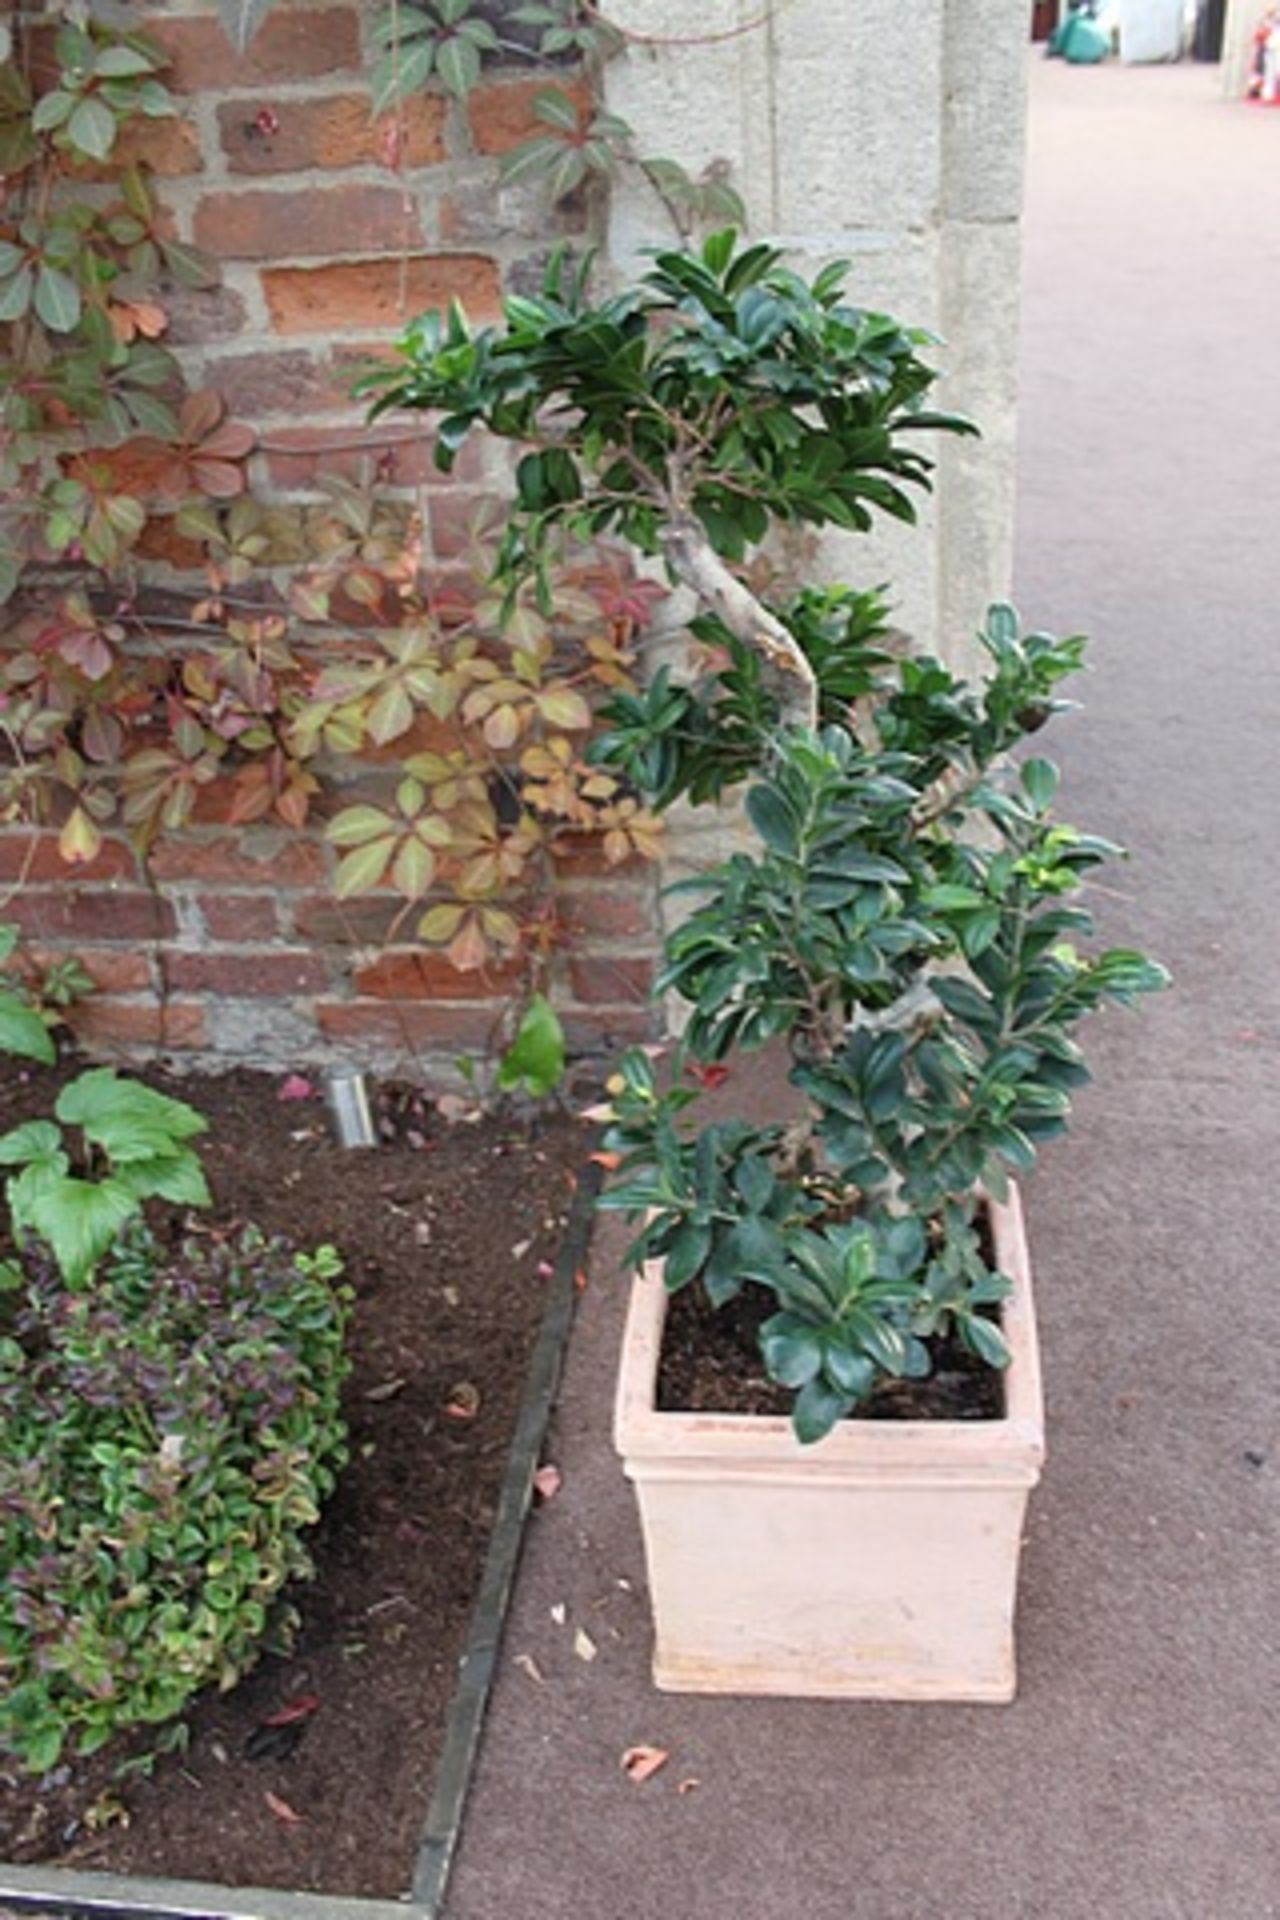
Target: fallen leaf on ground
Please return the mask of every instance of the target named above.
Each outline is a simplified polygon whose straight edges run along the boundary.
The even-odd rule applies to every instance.
[[[364,1397],[368,1402],[379,1402],[389,1400],[402,1390],[407,1383],[403,1377],[391,1379],[376,1385],[365,1392]]]
[[[310,1098],[316,1091],[314,1083],[301,1074],[290,1073],[281,1083],[277,1091],[277,1098],[282,1101],[294,1101]]]
[[[578,1658],[586,1662],[591,1662],[596,1658],[598,1650],[595,1642],[582,1628],[578,1628],[575,1633],[574,1640],[574,1651]]]
[[[585,1268],[579,1268],[575,1271],[574,1278],[574,1283],[575,1289],[579,1292],[584,1292],[588,1284],[588,1274]]]
[[[684,1796],[700,1788],[701,1782],[699,1778],[690,1776],[683,1779],[677,1784],[677,1792],[680,1796]]]
[[[526,1238],[514,1244],[511,1249],[512,1257],[517,1260],[523,1258],[532,1244],[532,1239]]]
[[[566,1623],[567,1611],[564,1603],[555,1603],[549,1608],[550,1616],[555,1624],[562,1626]]]
[[[535,1659],[529,1654],[523,1653],[514,1656],[513,1663],[529,1676],[531,1680],[538,1684],[543,1684],[545,1678]]]
[[[591,1153],[588,1157],[591,1162],[599,1165],[607,1171],[614,1171],[621,1165],[622,1156],[620,1152],[614,1151],[598,1150]]]
[[[669,1751],[652,1746],[638,1745],[627,1748],[621,1758],[621,1766],[633,1783],[639,1784],[653,1776],[669,1761]]]
[[[535,1271],[537,1277],[544,1280],[552,1278],[555,1270],[551,1262],[542,1260],[537,1263]]]
[[[479,1389],[470,1381],[463,1381],[456,1384],[451,1388],[445,1407],[446,1414],[451,1418],[461,1421],[473,1420],[479,1412],[481,1401]]]
[[[543,1501],[551,1500],[559,1490],[562,1483],[562,1476],[559,1469],[554,1464],[546,1464],[536,1470],[532,1477],[532,1485],[534,1490]]]
[[[319,1696],[312,1694],[302,1694],[293,1697],[282,1704],[276,1711],[264,1718],[261,1724],[270,1727],[284,1726],[308,1718],[321,1706]]]
[[[687,1075],[706,1091],[713,1091],[723,1085],[730,1078],[731,1070],[727,1065],[716,1063],[704,1065],[689,1062],[686,1066]]]
[[[284,1824],[291,1825],[303,1824],[303,1817],[289,1803],[269,1790],[262,1795],[265,1803],[273,1815]]]

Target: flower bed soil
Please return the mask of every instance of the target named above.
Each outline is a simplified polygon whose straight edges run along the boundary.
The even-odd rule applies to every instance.
[[[585,1141],[572,1120],[444,1126],[418,1095],[390,1092],[377,1103],[384,1143],[377,1152],[337,1149],[318,1098],[282,1101],[273,1078],[240,1070],[215,1078],[143,1076],[201,1109],[211,1123],[203,1148],[219,1226],[247,1220],[308,1246],[329,1240],[341,1249],[355,1297],[350,1342],[354,1368],[346,1389],[352,1460],[311,1541],[318,1577],[291,1593],[302,1620],[291,1654],[269,1653],[232,1693],[202,1696],[188,1715],[189,1747],[146,1761],[157,1739],[142,1732],[36,1782],[0,1757],[0,1860],[365,1896],[398,1896],[408,1887],[533,1342]],[[0,1082],[0,1131],[46,1113],[66,1069],[20,1071],[7,1061]]]
[[[759,1326],[777,1310],[776,1297],[764,1286],[748,1282],[732,1302],[713,1310],[699,1286],[684,1286],[670,1301],[664,1325],[657,1389],[659,1411],[788,1415],[795,1395],[767,1378],[759,1347]],[[874,1390],[856,1417],[879,1420],[994,1420],[1004,1416],[1002,1377],[951,1336],[928,1341],[934,1369],[927,1379],[884,1382]]]

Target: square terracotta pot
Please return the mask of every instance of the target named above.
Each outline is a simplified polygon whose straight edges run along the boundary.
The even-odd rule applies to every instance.
[[[1043,1460],[1043,1410],[1026,1241],[1018,1196],[991,1210],[998,1264],[1014,1285],[1002,1313],[1010,1351],[1003,1418],[977,1422],[843,1422],[811,1448],[796,1442],[786,1418],[656,1411],[655,1386],[667,1301],[660,1263],[652,1263],[633,1284],[615,1412],[615,1441],[639,1500],[655,1624],[654,1681],[664,1691],[910,1700],[1009,1701],[1015,1693],[1013,1618],[1025,1506]]]

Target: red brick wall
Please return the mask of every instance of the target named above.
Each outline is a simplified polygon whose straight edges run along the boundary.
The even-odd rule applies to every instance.
[[[538,188],[500,188],[496,157],[531,132],[530,99],[546,76],[496,68],[466,103],[422,95],[406,110],[398,157],[392,120],[371,121],[363,36],[378,8],[351,0],[279,0],[245,56],[235,56],[206,0],[176,0],[130,10],[169,53],[181,117],[142,128],[133,153],[149,162],[178,234],[215,253],[224,265],[220,287],[175,295],[167,343],[180,351],[193,384],[213,386],[260,434],[255,483],[286,497],[307,497],[317,478],[376,462],[387,481],[418,490],[425,507],[428,564],[439,572],[454,560],[471,510],[502,487],[502,461],[480,451],[445,482],[417,422],[369,428],[345,396],[349,366],[393,337],[411,314],[458,294],[473,319],[494,314],[502,289],[530,283],[556,238],[584,230],[585,213],[550,210]],[[72,1016],[87,1044],[107,1055],[163,1049],[188,1058],[293,1066],[341,1056],[440,1075],[455,1058],[490,1046],[511,976],[454,973],[438,956],[382,941],[396,908],[388,898],[336,904],[326,889],[332,860],[319,834],[220,824],[214,798],[201,825],[159,844],[144,877],[124,844],[110,841],[94,865],[69,877],[50,838],[0,832],[0,916],[23,926],[28,960],[77,954],[100,987]],[[653,921],[652,873],[607,870],[587,852],[561,895],[566,941],[555,964],[553,990],[574,1048],[593,1051],[645,1035]]]

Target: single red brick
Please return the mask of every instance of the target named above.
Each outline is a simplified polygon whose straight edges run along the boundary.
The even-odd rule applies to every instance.
[[[559,916],[566,932],[575,937],[614,939],[636,938],[653,940],[656,936],[654,888],[639,874],[635,883],[614,888],[587,886],[560,892],[557,901]]]
[[[646,1001],[651,987],[654,971],[652,961],[643,957],[576,954],[569,957],[569,978],[574,999],[589,1004],[626,1004]]]
[[[422,243],[421,217],[413,198],[397,187],[355,183],[324,187],[205,193],[196,208],[193,231],[196,244],[223,259],[275,260],[283,256],[324,256],[355,251],[394,253]]]
[[[252,420],[274,412],[307,412],[343,404],[349,396],[336,379],[331,368],[304,349],[280,352],[258,351],[206,360],[206,383],[220,394],[231,414]]]
[[[4,908],[4,917],[38,940],[112,941],[151,942],[173,934],[175,923],[172,905],[145,892],[81,887],[70,879],[59,886],[47,888],[23,888]]]
[[[383,260],[337,263],[315,268],[298,267],[268,268],[262,273],[262,284],[273,326],[278,333],[332,332],[344,328],[395,328],[426,308],[445,307],[452,298],[458,297],[472,319],[495,318],[500,308],[500,277],[494,260],[482,254],[420,255],[403,262]]]
[[[402,929],[412,924],[412,912],[404,913],[405,903],[399,896],[377,894],[340,902],[329,894],[303,897],[296,902],[294,910],[294,929],[297,936],[319,944],[345,947],[383,944],[397,926]]]
[[[180,990],[211,993],[231,997],[286,999],[294,995],[321,993],[328,987],[328,971],[322,961],[311,952],[274,950],[251,954],[170,952],[165,959],[169,985]]]
[[[225,883],[251,887],[257,885],[272,889],[315,886],[323,882],[329,869],[326,851],[320,843],[293,836],[266,843],[260,853],[252,843],[246,848],[244,837],[207,840],[185,835],[159,841],[150,854],[150,868],[157,881]]]
[[[244,54],[237,54],[217,19],[147,19],[147,36],[157,43],[172,63],[161,77],[174,92],[195,92],[260,87],[318,77],[338,71],[358,71],[362,63],[357,9],[345,6],[294,11],[276,7],[269,12]]]
[[[215,940],[244,943],[275,940],[279,931],[275,892],[198,895],[197,903],[207,931]]]
[[[362,1041],[394,1053],[411,1052],[414,1048],[437,1046],[452,1050],[490,1047],[494,1039],[500,1011],[494,1004],[471,1005],[427,1002],[397,1003],[370,1001],[318,1002],[313,1011],[321,1032],[335,1041]]]
[[[206,1045],[205,1012],[199,1003],[176,1001],[129,1002],[93,996],[70,1009],[66,1020],[78,1039],[88,1048],[162,1047],[178,1050],[196,1049]]]
[[[138,869],[136,857],[124,841],[105,839],[94,861],[86,865],[71,866],[59,855],[57,835],[21,829],[0,832],[0,882],[20,881],[28,885],[46,881],[97,881],[137,875]],[[0,909],[0,919],[4,918],[6,909]]]
[[[401,114],[372,119],[367,91],[307,99],[287,99],[276,103],[266,131],[254,100],[229,101],[219,107],[221,144],[232,172],[259,175],[375,164],[415,167],[434,165],[445,158],[443,135],[446,104],[442,96],[418,92],[405,101]]]
[[[524,974],[518,965],[498,965],[460,973],[441,952],[418,949],[391,949],[354,973],[353,985],[358,995],[387,1000],[481,1000],[491,997],[504,998],[518,989]]]
[[[568,95],[581,115],[590,105],[590,91],[584,79],[577,75],[555,76],[554,80],[544,73],[537,76],[488,80],[473,89],[467,99],[467,115],[473,144],[479,153],[490,155],[503,154],[530,137],[551,130],[532,112],[535,96],[551,86]]]
[[[70,948],[28,947],[20,949],[27,978],[73,959],[91,978],[97,991],[105,993],[129,993],[151,990],[154,985],[150,955],[139,952],[88,948],[78,945]]]
[[[198,130],[190,121],[176,117],[134,120],[120,131],[107,163],[78,165],[74,169],[75,179],[90,182],[108,182],[116,180],[122,167],[140,165],[158,177],[173,178],[188,176],[203,171],[204,163]]]
[[[604,1008],[589,1010],[560,1008],[559,1012],[568,1051],[571,1055],[611,1053],[622,1047],[651,1040],[660,1030],[656,1009],[642,1007]]]
[[[162,302],[169,316],[169,326],[164,338],[166,346],[199,345],[232,337],[243,330],[247,316],[245,302],[240,294],[225,286],[195,288],[174,286],[165,288]]]

